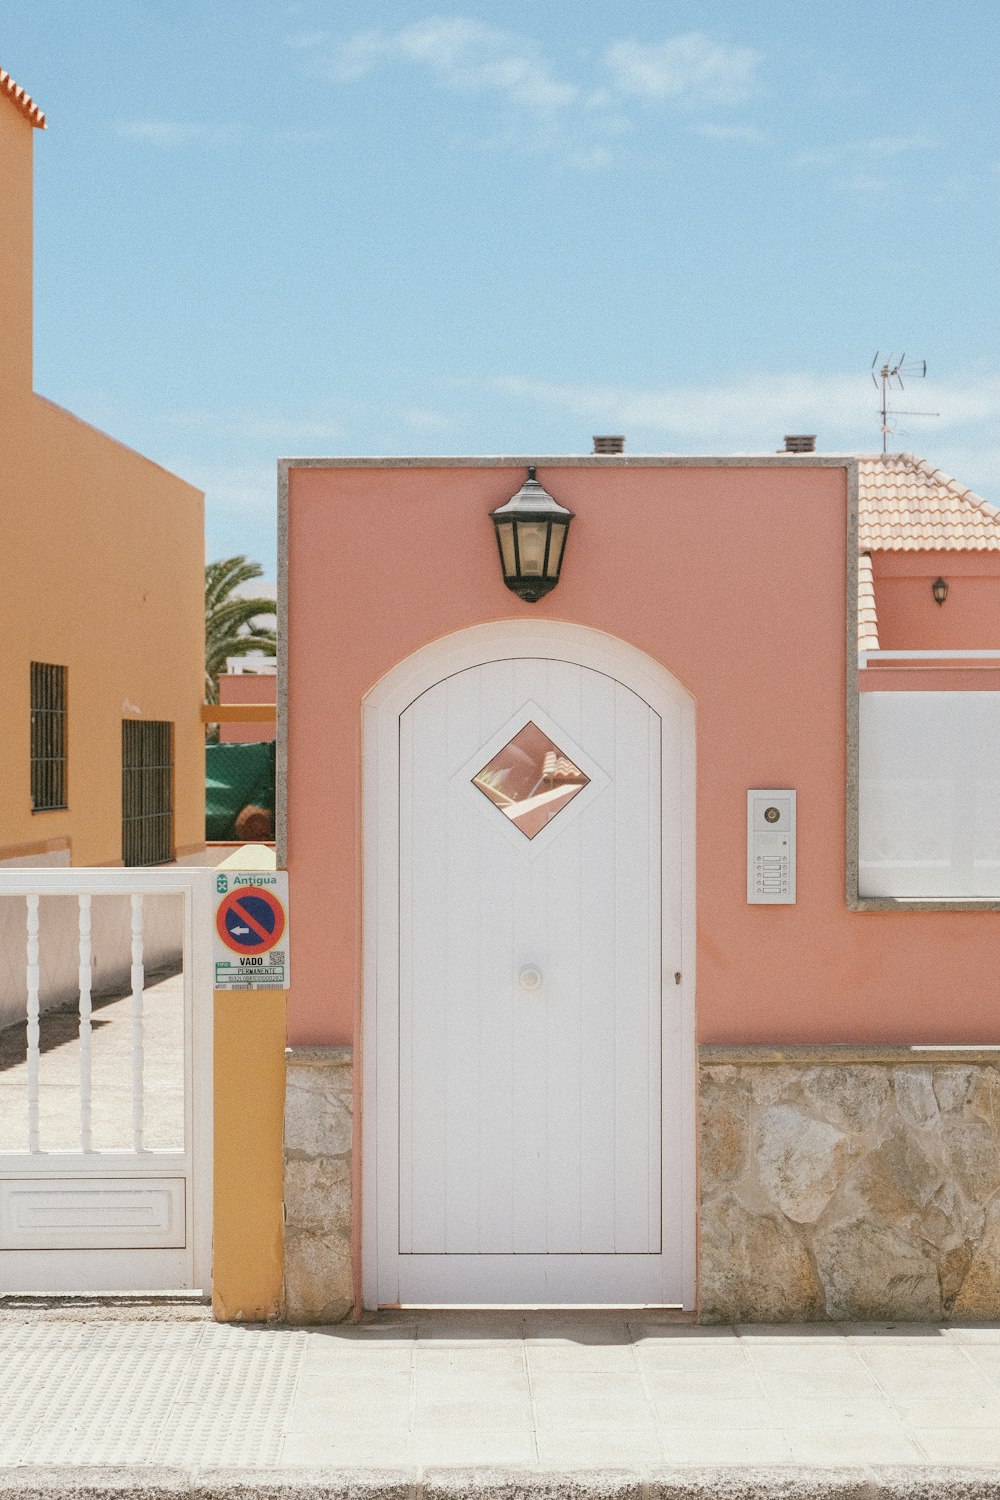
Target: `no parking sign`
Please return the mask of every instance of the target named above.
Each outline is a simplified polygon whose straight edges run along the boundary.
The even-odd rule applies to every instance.
[[[216,911],[214,936],[216,989],[286,989],[289,984],[288,918],[288,872],[219,871],[216,877]]]

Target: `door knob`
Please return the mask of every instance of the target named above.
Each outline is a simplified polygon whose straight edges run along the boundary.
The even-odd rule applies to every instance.
[[[518,978],[521,988],[527,991],[533,991],[538,989],[542,982],[542,973],[535,965],[526,965],[520,969]]]

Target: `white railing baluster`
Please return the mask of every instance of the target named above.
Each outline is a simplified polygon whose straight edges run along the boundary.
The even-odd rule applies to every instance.
[[[131,1047],[132,1071],[132,1147],[135,1152],[143,1151],[143,997],[144,979],[143,956],[143,898],[141,894],[131,894],[131,984],[132,988],[131,1011],[132,1024]]]
[[[86,1153],[92,1151],[92,1020],[92,924],[91,895],[80,894],[79,899],[79,1006],[80,1138],[81,1150]]]
[[[30,893],[26,898],[27,906],[27,1082],[28,1148],[32,1154],[40,1151],[39,1133],[39,1069],[40,1047],[39,1008],[40,975],[39,960],[39,895]]]

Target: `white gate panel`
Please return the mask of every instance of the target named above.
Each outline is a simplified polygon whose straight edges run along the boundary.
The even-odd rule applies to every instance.
[[[159,1248],[183,1248],[186,1244],[185,1177],[166,1178],[80,1177],[0,1180],[0,1242],[4,1248],[50,1250],[95,1248],[116,1249]]]
[[[0,897],[23,902],[27,962],[23,1062],[17,1063],[8,1027],[0,1083],[4,1113],[0,1167],[0,1293],[198,1289],[206,1294],[211,1290],[212,1098],[211,872],[203,870],[7,869],[0,871]],[[40,977],[45,971],[43,908],[47,898],[77,898],[79,913],[79,996],[75,1034],[65,1013],[40,1015]],[[115,1005],[123,1012],[113,1023],[123,1041],[124,1057],[107,1052],[108,1018],[93,994],[94,899],[124,902],[127,912],[129,990]],[[144,962],[144,901],[168,895],[183,904],[183,975],[164,1014],[147,1015],[148,982]],[[22,1141],[15,1140],[17,1102],[23,1106]],[[114,1149],[103,1145],[110,1128]]]

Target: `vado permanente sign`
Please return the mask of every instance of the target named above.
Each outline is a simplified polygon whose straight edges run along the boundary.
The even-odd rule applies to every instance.
[[[216,879],[216,911],[214,937],[216,989],[286,989],[289,985],[288,908],[288,872],[264,871],[217,872]]]

